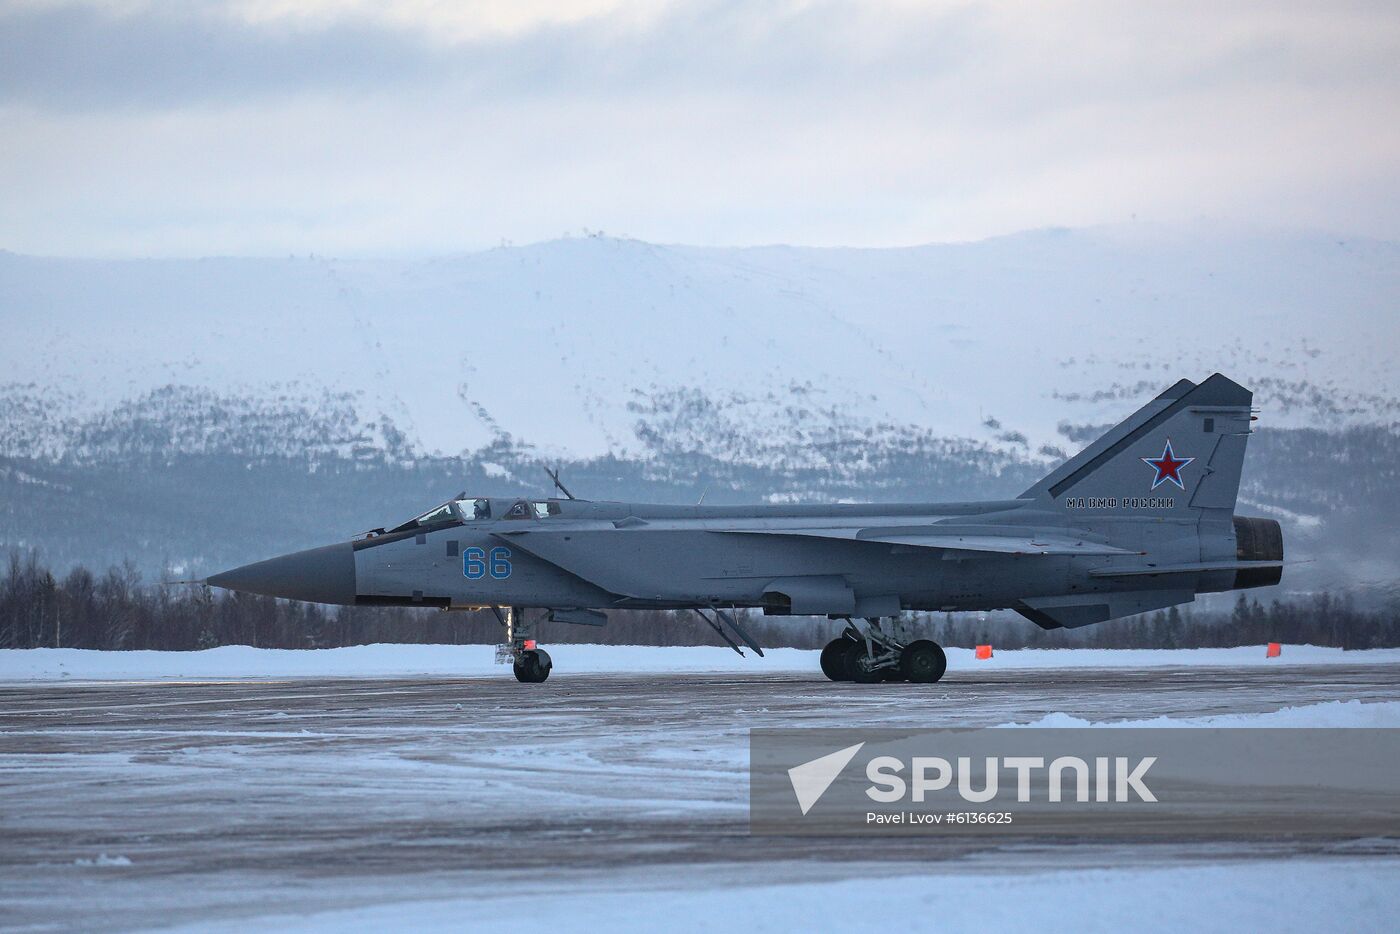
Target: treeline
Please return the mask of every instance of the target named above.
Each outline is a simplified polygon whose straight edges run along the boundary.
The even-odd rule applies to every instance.
[[[196,585],[147,584],[131,564],[97,574],[81,566],[58,578],[32,554],[11,553],[0,581],[0,648],[64,647],[115,650],[195,650],[235,644],[274,648],[318,648],[377,643],[490,644],[501,641],[502,629],[493,613],[386,607],[330,607],[220,591]],[[1175,648],[1256,645],[1271,641],[1358,649],[1400,646],[1400,611],[1395,606],[1379,610],[1359,609],[1344,597],[1322,594],[1291,601],[1262,603],[1241,593],[1231,612],[1202,612],[1188,605],[1075,630],[1045,631],[1025,620],[980,614],[905,614],[906,631],[957,648],[989,643],[999,648]],[[723,645],[721,638],[693,613],[682,611],[617,611],[602,628],[549,623],[539,629],[541,642],[652,645]],[[740,623],[765,647],[819,648],[840,631],[843,623],[826,619],[769,617],[743,611]]]
[[[1351,650],[1400,647],[1400,607],[1392,606],[1377,610],[1358,609],[1348,597],[1323,593],[1282,601],[1262,602],[1241,592],[1230,611],[1203,611],[1190,605],[1119,619],[1074,630],[1045,630],[1019,618],[980,621],[977,614],[942,614],[923,618],[921,625],[926,636],[943,645],[965,647],[988,643],[998,648],[1064,648],[1159,649],[1237,647],[1275,642],[1336,647]]]

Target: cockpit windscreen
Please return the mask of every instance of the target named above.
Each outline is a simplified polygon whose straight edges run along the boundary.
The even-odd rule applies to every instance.
[[[491,513],[489,500],[485,498],[466,498],[450,501],[389,530],[389,532],[403,532],[422,527],[439,525],[443,523],[469,522],[489,519]]]

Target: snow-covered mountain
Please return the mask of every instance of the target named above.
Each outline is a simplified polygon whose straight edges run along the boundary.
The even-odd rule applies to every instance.
[[[4,451],[62,453],[73,440],[62,419],[96,414],[174,384],[273,404],[350,406],[358,422],[403,433],[395,439],[419,455],[470,452],[507,436],[555,456],[645,456],[661,445],[747,460],[800,456],[822,437],[923,432],[1052,456],[1067,443],[1059,425],[1112,422],[1182,375],[1199,379],[1218,369],[1255,388],[1268,425],[1329,426],[1400,419],[1400,379],[1391,363],[1400,334],[1400,245],[1329,237],[1118,227],[1037,232],[974,243],[892,249],[696,248],[587,237],[424,260],[242,259],[103,261],[0,256],[0,361],[9,398],[37,407],[42,419],[8,420]]]

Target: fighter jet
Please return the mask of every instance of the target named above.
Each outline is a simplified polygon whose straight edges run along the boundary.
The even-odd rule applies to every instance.
[[[821,670],[833,681],[933,683],[946,673],[946,653],[931,640],[911,637],[902,612],[1012,609],[1044,629],[1075,628],[1192,601],[1197,594],[1278,584],[1283,570],[1283,541],[1278,521],[1234,515],[1245,450],[1254,416],[1251,392],[1219,373],[1196,385],[1184,378],[1016,498],[986,502],[743,506],[642,504],[575,500],[554,475],[560,495],[537,499],[458,496],[406,522],[348,541],[277,557],[208,577],[213,587],[329,604],[493,609],[505,630],[500,655],[521,682],[544,682],[553,667],[535,637],[541,621],[603,626],[607,610],[652,609],[694,610],[741,655],[740,642],[762,655],[734,609],[760,609],[766,615],[826,616],[848,624],[820,653]]]

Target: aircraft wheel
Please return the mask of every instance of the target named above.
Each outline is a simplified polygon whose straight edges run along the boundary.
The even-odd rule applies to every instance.
[[[901,654],[900,669],[907,680],[914,683],[934,683],[940,680],[946,671],[947,662],[945,653],[938,644],[929,640],[917,640],[906,647]]]
[[[827,644],[823,649],[820,656],[820,666],[824,675],[833,681],[847,681],[852,680],[847,670],[847,654],[855,647],[855,643],[845,637],[838,637]]]
[[[513,672],[518,681],[525,683],[542,683],[548,678],[552,667],[552,661],[548,653],[542,650],[529,650],[521,653],[519,659],[513,664]]]
[[[852,647],[848,651],[846,655],[846,671],[849,680],[859,684],[874,684],[883,680],[883,672],[878,669],[871,670],[863,663],[868,660],[869,656],[863,643],[852,643]]]
[[[537,663],[540,669],[541,673],[538,680],[542,682],[547,679],[552,669],[552,658],[544,649],[537,649],[535,652],[537,659]]]
[[[879,670],[883,680],[889,682],[901,682],[907,680],[902,670],[902,665],[897,664],[893,666],[881,669]]]

